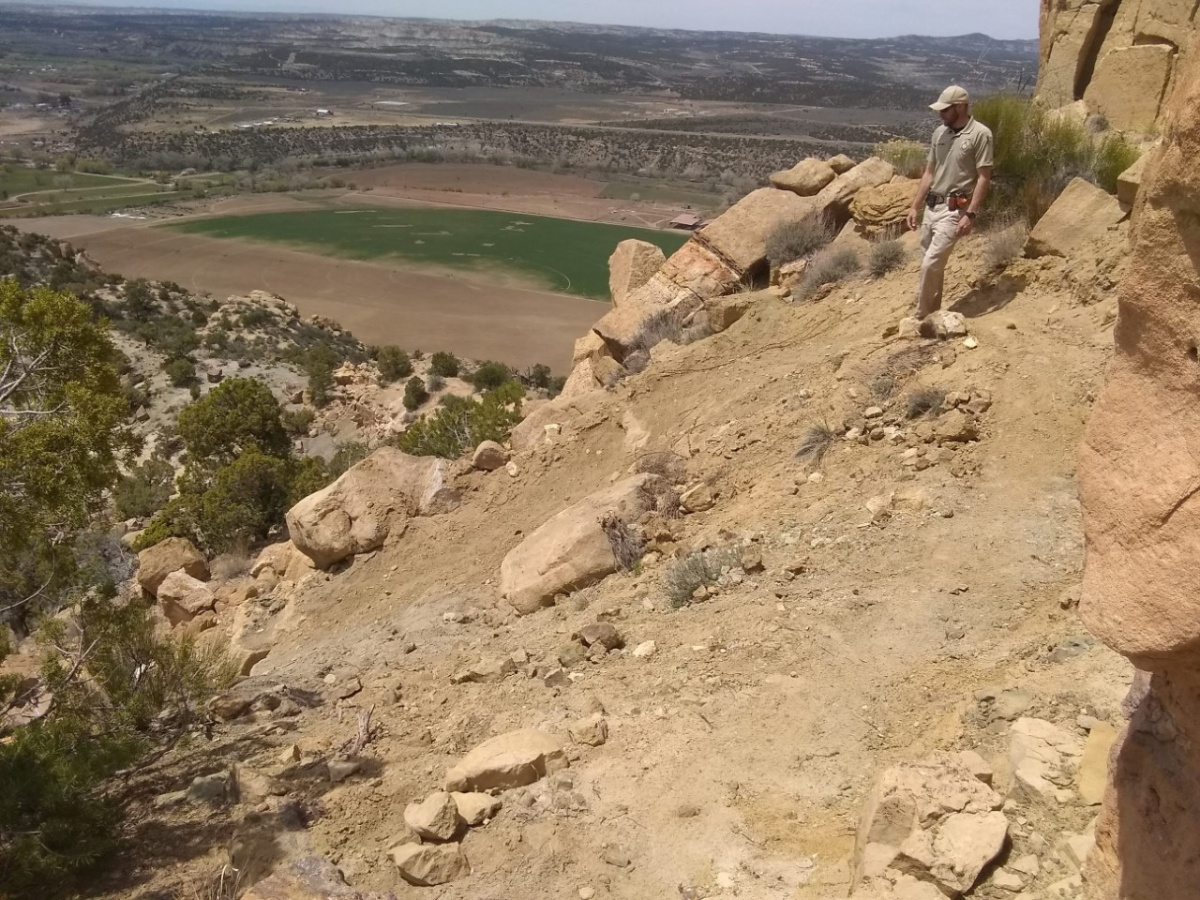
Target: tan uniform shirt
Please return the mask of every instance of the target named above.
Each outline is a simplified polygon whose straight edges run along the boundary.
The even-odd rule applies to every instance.
[[[960,132],[955,132],[945,125],[939,126],[933,135],[928,161],[934,168],[934,178],[930,188],[931,192],[944,196],[957,191],[970,197],[973,192],[980,168],[993,166],[994,146],[993,134],[990,129],[972,117]]]

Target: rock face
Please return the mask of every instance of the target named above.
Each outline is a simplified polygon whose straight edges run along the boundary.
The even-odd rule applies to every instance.
[[[1068,257],[1088,242],[1104,235],[1109,227],[1118,224],[1126,215],[1118,199],[1081,178],[1075,178],[1040,219],[1030,233],[1026,246],[1026,254],[1034,258],[1048,255]]]
[[[479,792],[494,789],[505,790],[534,783],[550,772],[567,767],[565,748],[560,739],[546,732],[535,729],[527,729],[498,736],[487,741],[477,747],[447,772],[444,781],[444,789],[449,792]]]
[[[404,521],[409,517],[445,512],[457,505],[458,495],[447,483],[447,462],[427,457],[413,457],[385,446],[351,469],[331,485],[299,502],[286,515],[291,541],[320,568],[326,568],[350,556],[379,548],[395,528],[403,529]]]
[[[608,261],[610,294],[614,305],[618,307],[623,304],[631,292],[647,283],[666,261],[665,253],[654,244],[638,240],[628,240],[620,242]]]
[[[348,886],[339,870],[327,861],[318,857],[308,857],[297,861],[252,886],[241,900],[386,900],[384,895],[361,892]]]
[[[1009,824],[1000,809],[1004,800],[991,788],[976,778],[957,756],[938,753],[923,762],[895,767],[883,773],[869,800],[860,823],[855,852],[855,882],[869,884],[897,880],[902,874],[935,884],[945,894],[953,897],[971,889],[986,866],[1004,850]]]
[[[1041,58],[1038,98],[1050,108],[1061,108],[1083,100],[1083,115],[1102,114],[1117,130],[1144,129],[1161,119],[1165,100],[1190,54],[1189,47],[1195,27],[1195,4],[1189,0],[1043,0],[1041,19]]]
[[[1090,112],[1102,115],[1117,129],[1144,129],[1153,125],[1158,118],[1164,96],[1172,75],[1176,53],[1175,48],[1160,43],[1113,48],[1101,57],[1083,97]]]
[[[213,593],[205,583],[189,575],[183,569],[170,573],[158,587],[158,599],[165,616],[172,625],[186,624],[202,612],[214,609],[216,600]]]
[[[617,571],[618,564],[609,536],[599,522],[606,516],[615,513],[623,522],[630,522],[654,508],[656,496],[668,488],[663,478],[650,474],[641,474],[627,479],[589,496],[555,516],[531,534],[504,558],[501,568],[500,590],[503,596],[523,616],[552,603],[556,594],[589,586]]]
[[[1195,301],[1200,289],[1200,167],[1200,79],[1195,32],[1177,43],[1186,62],[1167,104],[1163,143],[1147,164],[1136,211],[1130,267],[1120,287],[1114,358],[1088,426],[1078,466],[1087,551],[1081,602],[1082,617],[1091,630],[1152,678],[1114,752],[1109,787],[1096,832],[1096,846],[1085,869],[1086,896],[1092,900],[1188,897],[1200,880],[1200,684],[1200,593],[1195,562],[1200,554],[1200,409],[1194,401],[1200,389],[1200,308]],[[1165,24],[1186,5],[1162,1],[1154,21]]]
[[[142,589],[152,596],[157,596],[158,588],[170,573],[182,570],[190,576],[202,581],[207,581],[210,575],[205,558],[189,540],[181,538],[170,538],[140,552],[138,556],[139,564],[137,579]]]
[[[802,197],[815,195],[833,180],[839,174],[825,161],[812,158],[801,161],[791,169],[773,174],[770,178],[772,185],[778,189],[790,191]]]

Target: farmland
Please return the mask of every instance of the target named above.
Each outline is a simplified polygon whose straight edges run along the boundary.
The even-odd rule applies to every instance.
[[[634,237],[654,243],[669,254],[682,245],[687,236],[675,233],[486,210],[402,209],[365,207],[314,210],[199,219],[169,226],[189,234],[220,238],[284,243],[297,248],[362,261],[389,258],[427,267],[499,271],[550,290],[592,298],[607,297],[607,259],[618,242]]]

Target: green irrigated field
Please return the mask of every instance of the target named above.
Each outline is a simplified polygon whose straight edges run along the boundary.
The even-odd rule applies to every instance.
[[[669,255],[685,243],[686,235],[654,230],[482,210],[402,209],[370,207],[259,214],[203,219],[169,226],[188,233],[220,238],[282,242],[328,254],[363,260],[391,257],[434,266],[509,271],[534,278],[551,290],[595,298],[608,297],[608,259],[618,242],[633,237],[656,244]]]

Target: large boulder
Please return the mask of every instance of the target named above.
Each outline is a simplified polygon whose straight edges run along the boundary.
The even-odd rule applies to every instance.
[[[446,512],[458,504],[458,493],[447,483],[448,467],[447,461],[431,457],[413,457],[391,447],[383,447],[349,470],[331,485],[297,503],[286,515],[291,541],[320,568],[326,568],[350,556],[380,548],[394,528],[402,528],[407,518]]]
[[[889,183],[896,174],[893,165],[876,157],[872,157],[841,174],[813,198],[817,208],[823,215],[840,223],[851,201],[858,192]]]
[[[181,570],[196,579],[207,581],[210,576],[209,568],[204,557],[190,540],[174,537],[165,540],[140,552],[138,556],[139,564],[137,575],[138,583],[146,593],[156,597],[160,585],[169,574]]]
[[[827,163],[834,171],[838,175],[844,174],[854,168],[856,164],[852,158],[844,154],[839,154],[828,159]]]
[[[741,274],[750,273],[763,264],[766,258],[767,243],[773,232],[782,224],[802,219],[818,208],[813,197],[801,197],[791,192],[769,187],[753,191],[716,219],[698,232],[697,238]]]
[[[801,196],[814,196],[836,178],[837,174],[827,161],[810,158],[800,162],[791,169],[773,174],[770,179],[773,186],[782,190],[788,190]]]
[[[568,767],[565,744],[560,738],[538,729],[525,729],[494,737],[475,748],[458,763],[447,771],[442,784],[446,792],[480,792],[492,790],[506,790],[534,783],[553,771]]]
[[[608,261],[610,293],[614,307],[621,306],[631,292],[645,284],[667,260],[662,249],[651,243],[634,239],[629,239],[619,243]]]
[[[386,900],[385,895],[362,892],[347,885],[340,871],[329,862],[319,857],[307,857],[290,864],[281,870],[256,883],[242,896],[242,900]]]
[[[1096,65],[1094,74],[1083,96],[1090,111],[1104,115],[1111,126],[1119,130],[1147,129],[1158,120],[1167,87],[1170,83],[1175,64],[1176,48],[1160,43],[1148,43],[1140,45],[1114,48],[1106,52]]]
[[[503,596],[520,614],[527,615],[553,603],[555,595],[592,585],[618,570],[619,565],[610,538],[600,522],[607,516],[615,515],[624,522],[632,522],[655,507],[658,497],[670,488],[660,476],[641,474],[626,479],[587,497],[556,515],[527,537],[505,557],[501,566],[500,589]]]
[[[917,196],[919,181],[911,179],[894,179],[890,182],[861,190],[851,199],[850,212],[859,231],[868,236],[884,234],[894,236],[904,229],[908,210]]]
[[[1117,198],[1081,178],[1074,178],[1030,232],[1025,249],[1027,255],[1035,258],[1048,255],[1069,257],[1087,243],[1104,235],[1109,228],[1119,223],[1126,215]]]
[[[941,752],[919,763],[901,765],[885,771],[874,788],[861,819],[855,854],[855,883],[870,882],[906,874],[937,885],[947,895],[956,896],[971,889],[985,868],[1004,850],[1009,824],[1000,810],[1004,799],[971,772],[961,757]]]
[[[655,318],[669,315],[678,320],[695,310],[701,302],[695,293],[666,281],[662,276],[656,275],[651,281],[629,294],[622,306],[613,308],[594,324],[592,331],[601,338],[606,348],[606,354],[621,363],[631,351],[648,342],[654,343],[647,330]]]
[[[207,584],[189,575],[183,569],[171,573],[162,581],[158,588],[157,597],[163,612],[170,624],[174,626],[188,623],[198,615],[215,607],[216,599],[212,591]]]

